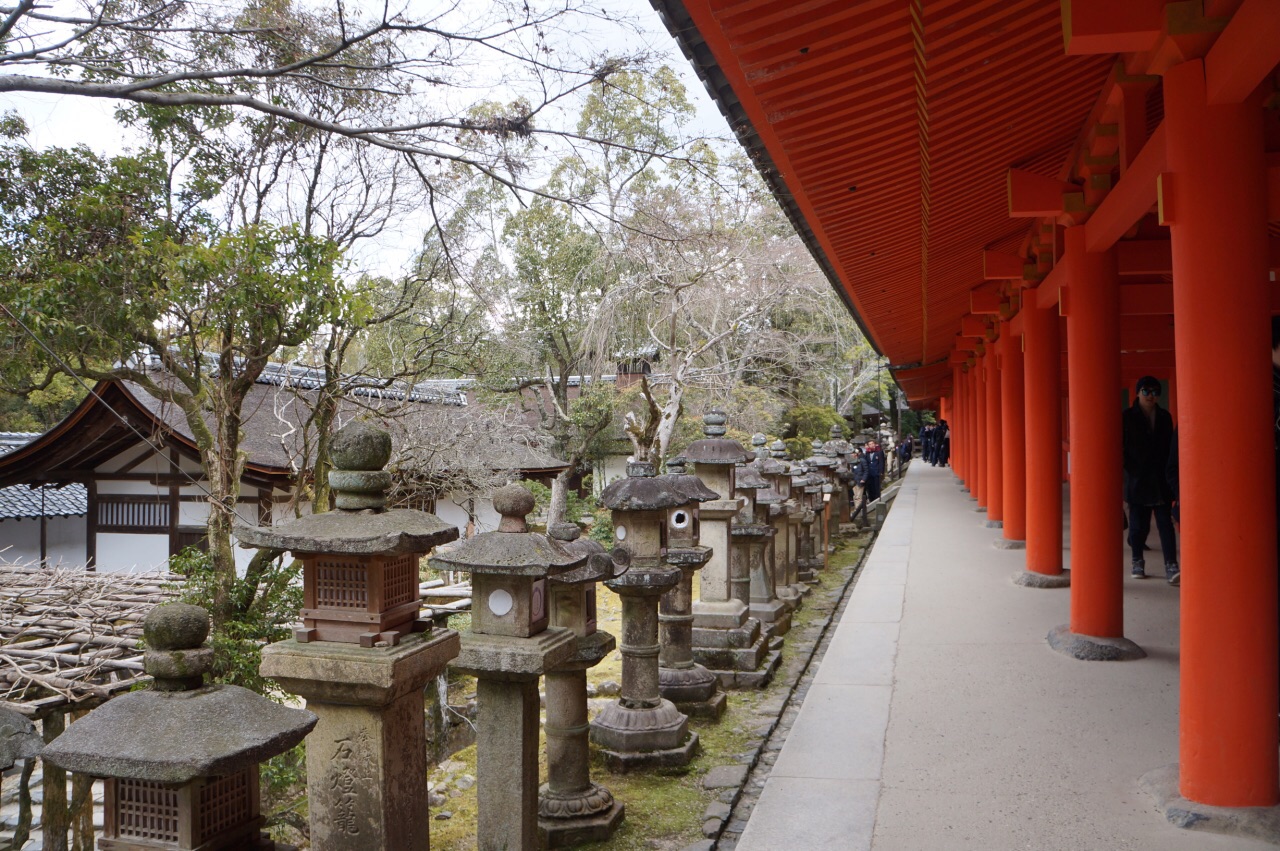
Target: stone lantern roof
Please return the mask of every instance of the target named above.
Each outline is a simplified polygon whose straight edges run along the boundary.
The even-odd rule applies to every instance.
[[[763,477],[758,467],[744,464],[737,467],[736,478],[736,486],[740,489],[760,490],[768,487],[768,483]]]
[[[147,649],[144,659],[145,670],[156,679],[153,688],[116,697],[74,724],[43,750],[43,758],[64,769],[86,775],[183,785],[200,777],[224,776],[249,768],[298,744],[317,723],[317,716],[308,711],[283,706],[246,689],[229,685],[203,686],[203,676],[213,664],[213,651],[202,644],[209,632],[209,614],[199,607],[172,602],[155,607],[143,622]]]
[[[581,529],[574,523],[553,524],[548,530],[548,536],[562,545],[563,549],[572,554],[585,557],[587,562],[582,566],[552,577],[551,581],[557,584],[568,585],[584,584],[612,579],[626,571],[630,562],[629,552],[619,549],[610,554],[599,541],[581,537]]]
[[[570,551],[560,542],[529,530],[525,518],[534,509],[535,499],[527,489],[516,484],[510,484],[498,490],[493,497],[493,508],[503,517],[497,530],[479,534],[455,547],[439,552],[430,559],[431,565],[437,569],[531,577],[554,576],[581,567],[588,556]]]
[[[0,770],[6,770],[12,767],[17,760],[34,758],[40,755],[43,743],[41,735],[36,731],[33,723],[27,718],[16,711],[0,708]]]
[[[673,487],[686,496],[690,501],[703,502],[719,499],[719,494],[707,487],[699,477],[686,473],[687,462],[685,456],[676,456],[668,461],[666,465],[667,474],[666,478],[670,480]]]
[[[736,464],[749,460],[752,456],[745,448],[735,441],[725,438],[727,417],[722,411],[714,410],[703,416],[705,438],[691,442],[683,454],[689,461],[699,464]]]
[[[382,469],[391,457],[391,438],[387,432],[362,422],[352,422],[336,433],[330,450],[335,468],[329,473],[329,481],[334,490],[337,510],[307,516],[271,527],[237,524],[235,534],[242,546],[288,550],[296,554],[323,553],[394,556],[409,553],[425,553],[435,546],[458,539],[458,530],[433,514],[411,509],[385,509],[386,493],[391,483],[391,474]]]
[[[667,477],[655,476],[655,465],[647,462],[632,462],[627,465],[627,477],[613,481],[604,490],[601,496],[601,503],[612,511],[656,511],[687,504],[691,499]]]

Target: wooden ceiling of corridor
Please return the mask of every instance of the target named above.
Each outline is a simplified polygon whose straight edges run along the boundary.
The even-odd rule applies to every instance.
[[[950,384],[948,357],[970,303],[970,291],[983,282],[983,249],[1023,254],[1032,223],[1010,217],[1007,178],[1011,167],[1059,180],[1067,178],[1083,129],[1117,59],[1114,55],[1066,56],[1061,6],[1049,0],[654,0],[742,140],[759,162],[774,191],[878,350],[888,357],[910,399],[934,398]],[[1151,108],[1159,113],[1158,89]]]

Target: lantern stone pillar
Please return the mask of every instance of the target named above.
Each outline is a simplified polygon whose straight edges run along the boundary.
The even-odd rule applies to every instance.
[[[694,660],[692,642],[693,615],[692,582],[694,573],[703,567],[711,556],[710,548],[700,545],[700,520],[698,503],[719,499],[719,495],[705,486],[697,477],[685,473],[686,461],[682,455],[667,462],[668,478],[674,488],[689,499],[688,505],[669,508],[667,545],[664,552],[666,564],[682,571],[679,583],[660,598],[659,611],[660,639],[659,664],[659,689],[662,697],[673,702],[680,711],[691,717],[719,720],[725,711],[727,700],[716,675]]]
[[[789,482],[784,464],[771,457],[764,434],[757,434],[752,437],[756,459],[754,463],[768,485],[767,489],[757,493],[757,504],[766,506],[767,512],[760,517],[775,530],[764,550],[766,580],[771,583],[773,596],[780,600],[790,614],[799,607],[801,598],[786,582],[788,516],[794,504],[790,501]]]
[[[320,720],[307,746],[308,810],[313,844],[328,851],[373,851],[377,849],[426,849],[429,844],[429,821],[418,816],[427,809],[427,755],[423,690],[459,651],[458,634],[419,618],[418,574],[420,558],[437,545],[457,539],[457,529],[422,511],[383,508],[390,475],[382,469],[391,456],[391,440],[386,432],[356,421],[340,430],[331,442],[335,469],[328,475],[338,509],[269,527],[236,526],[240,545],[289,551],[304,562],[304,625],[292,639],[264,647],[260,671],[303,699]]]
[[[607,705],[591,723],[591,740],[601,748],[606,763],[613,771],[624,772],[640,768],[679,767],[689,764],[698,746],[698,735],[688,730],[688,718],[660,692],[658,599],[681,582],[681,571],[666,564],[663,555],[667,537],[668,510],[687,505],[689,501],[666,477],[656,477],[654,466],[646,462],[628,463],[628,477],[612,482],[602,493],[601,503],[612,511],[617,545],[631,556],[628,572],[604,583],[622,598],[622,693],[619,699]]]
[[[779,439],[769,445],[770,457],[782,468],[778,474],[776,487],[785,495],[783,522],[785,552],[779,549],[779,557],[784,560],[778,573],[779,588],[790,589],[787,595],[798,602],[811,590],[810,586],[800,581],[798,576],[799,540],[801,532],[801,519],[804,514],[804,509],[801,504],[801,495],[793,486],[795,477],[799,474],[797,468],[787,460],[788,455],[785,443]]]
[[[154,607],[144,620],[145,670],[155,679],[152,688],[118,696],[75,723],[42,750],[45,763],[73,772],[104,779],[104,833],[97,846],[104,851],[152,851],[159,848],[186,851],[261,851],[280,848],[263,831],[258,785],[259,763],[297,745],[318,722],[313,712],[283,706],[244,688],[227,685],[204,685],[204,676],[214,662],[213,650],[204,643],[211,625],[206,610],[177,602]]]
[[[624,819],[625,808],[608,789],[591,781],[586,673],[616,648],[615,637],[596,628],[596,582],[613,577],[625,566],[615,564],[598,542],[580,537],[581,531],[575,524],[564,523],[549,530],[550,537],[562,543],[566,551],[588,558],[584,567],[550,578],[550,626],[571,629],[578,642],[574,656],[546,672],[546,711],[545,734],[549,781],[538,790],[538,828],[545,845],[550,849],[609,839]]]

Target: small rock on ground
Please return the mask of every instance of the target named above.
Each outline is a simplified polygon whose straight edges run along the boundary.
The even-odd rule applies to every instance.
[[[709,790],[742,786],[746,778],[749,766],[742,764],[737,765],[724,765],[715,767],[709,770],[702,780],[703,788]]]

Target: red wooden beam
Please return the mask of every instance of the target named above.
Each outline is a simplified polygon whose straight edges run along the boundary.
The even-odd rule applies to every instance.
[[[1002,302],[1002,298],[999,288],[998,282],[993,282],[977,287],[970,291],[970,312],[974,314],[983,315],[999,314]]]
[[[982,254],[984,278],[988,280],[1020,280],[1024,278],[1026,261],[1020,256],[1009,253],[984,250]]]
[[[1064,211],[1064,195],[1081,191],[1079,186],[1020,169],[1010,168],[1008,174],[1008,188],[1009,216],[1017,218],[1022,218],[1061,215]]]
[[[1120,275],[1147,275],[1168,274],[1172,272],[1171,243],[1166,240],[1122,240],[1116,244],[1118,271]]]
[[[1162,122],[1120,180],[1089,219],[1086,228],[1086,247],[1089,252],[1104,252],[1115,244],[1156,202],[1156,176],[1166,169],[1164,126]]]
[[[950,353],[948,361],[948,365],[961,365],[967,363],[970,356],[970,352],[957,350]]]
[[[1163,27],[1163,3],[1158,0],[1061,0],[1064,41],[1067,54],[1072,55],[1143,52],[1153,49],[1162,35]]]
[[[1205,57],[1206,99],[1211,106],[1244,102],[1280,62],[1280,3],[1275,0],[1245,0]]]
[[[1058,305],[1060,294],[1060,290],[1065,281],[1065,265],[1054,266],[1054,268],[1035,290],[1035,303],[1038,308],[1045,309]]]
[[[1174,350],[1174,331],[1172,317],[1132,316],[1122,316],[1120,324],[1120,338],[1122,351],[1151,351]]]
[[[1173,299],[1172,286],[1168,284],[1125,284],[1120,287],[1120,311],[1122,316],[1138,316],[1173,315]]]
[[[981,338],[985,336],[987,328],[986,322],[976,316],[966,315],[961,317],[961,328],[960,333],[962,337]]]
[[[1268,216],[1269,221],[1275,221],[1280,220],[1280,153],[1270,152],[1267,155],[1267,166]]]

